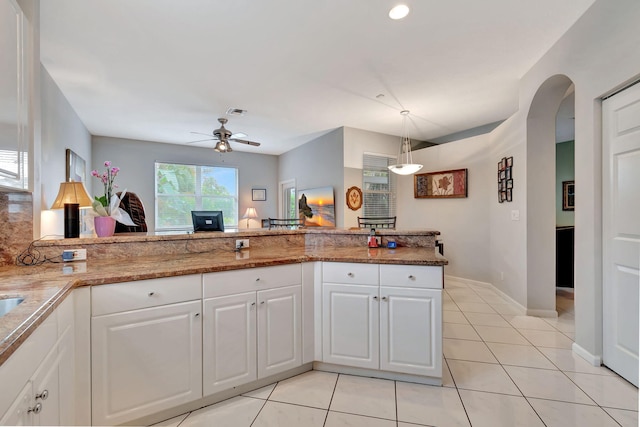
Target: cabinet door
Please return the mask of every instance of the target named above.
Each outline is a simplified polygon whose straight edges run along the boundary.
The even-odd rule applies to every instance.
[[[256,350],[256,292],[240,294],[204,300],[203,351],[203,391],[205,396],[210,394],[237,386],[257,379]]]
[[[323,362],[332,363],[356,367],[379,369],[379,315],[378,286],[330,284],[323,284],[323,314],[322,318],[323,330]]]
[[[60,425],[60,401],[59,378],[59,371],[60,359],[57,345],[47,356],[34,375],[32,380],[33,386],[33,393],[32,398],[36,405],[40,404],[40,410],[36,413],[34,412],[33,419],[34,425],[49,426]]]
[[[95,317],[92,320],[92,425],[116,425],[200,398],[202,394],[202,342],[201,301],[181,303]]]
[[[30,426],[34,425],[31,409],[33,402],[33,390],[31,380],[24,387],[16,399],[11,405],[0,421],[0,425],[5,426]]]
[[[258,378],[262,378],[297,367],[302,364],[301,325],[301,285],[295,285],[286,287],[267,290],[257,292],[258,310]]]
[[[441,377],[442,365],[442,334],[441,294],[441,290],[396,288],[381,287],[380,326],[380,370],[438,377]]]

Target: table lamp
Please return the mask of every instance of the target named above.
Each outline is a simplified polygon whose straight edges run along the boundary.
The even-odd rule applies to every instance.
[[[64,209],[64,238],[75,238],[79,237],[80,231],[80,224],[79,207],[91,207],[92,201],[83,183],[81,182],[71,181],[69,182],[62,182],[57,196],[50,209]]]
[[[258,218],[258,216],[255,208],[253,207],[249,207],[245,212],[244,216],[242,217],[247,219],[247,228],[249,228],[249,220],[252,219]]]

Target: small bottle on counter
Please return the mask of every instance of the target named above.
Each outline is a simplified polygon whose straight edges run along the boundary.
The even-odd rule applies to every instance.
[[[375,229],[371,228],[368,243],[368,247],[374,248],[378,247],[378,244],[376,236]]]

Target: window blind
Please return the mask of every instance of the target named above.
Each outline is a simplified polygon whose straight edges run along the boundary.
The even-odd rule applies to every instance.
[[[377,154],[364,153],[363,158],[363,211],[362,216],[367,217],[390,217],[396,215],[396,180],[394,174],[388,170],[388,166],[395,163],[396,158]]]

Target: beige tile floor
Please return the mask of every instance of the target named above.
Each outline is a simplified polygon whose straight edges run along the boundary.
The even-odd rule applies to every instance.
[[[438,387],[314,371],[308,372],[232,399],[172,419],[156,425],[178,427],[217,426],[249,427],[266,426],[384,427],[435,426],[477,426],[506,427],[524,426],[571,427],[638,426],[638,389],[604,367],[594,367],[571,352],[574,335],[573,292],[560,289],[557,294],[558,319],[545,319],[520,315],[515,307],[492,290],[448,280],[443,297],[443,327],[444,379],[442,387]]]

